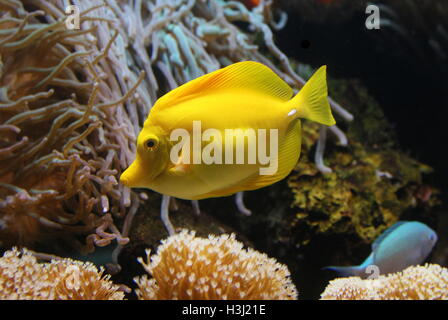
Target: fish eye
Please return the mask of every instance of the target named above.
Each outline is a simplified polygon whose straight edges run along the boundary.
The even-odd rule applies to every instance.
[[[158,144],[158,140],[154,138],[149,138],[149,139],[145,141],[145,147],[150,150],[153,151],[157,148]]]

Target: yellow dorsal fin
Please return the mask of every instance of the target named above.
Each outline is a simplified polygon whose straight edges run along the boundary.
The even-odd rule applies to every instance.
[[[202,76],[186,83],[171,91],[159,98],[153,108],[158,109],[169,107],[187,99],[189,99],[199,94],[202,95],[216,91],[218,89],[240,88],[249,89],[262,92],[268,95],[274,96],[286,101],[292,97],[293,91],[286,82],[283,81],[279,76],[266,66],[260,63],[252,61],[246,61],[237,63]]]

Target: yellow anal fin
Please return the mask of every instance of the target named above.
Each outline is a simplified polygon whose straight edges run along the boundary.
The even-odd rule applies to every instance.
[[[291,122],[282,141],[279,141],[278,160],[278,168],[275,174],[265,175],[256,175],[251,180],[247,181],[242,190],[252,190],[264,187],[272,184],[285,178],[295,167],[299,159],[301,148],[301,123],[299,119],[297,119]]]
[[[270,185],[284,178],[293,170],[297,163],[300,155],[301,147],[301,124],[299,118],[290,123],[285,135],[283,141],[279,141],[280,147],[278,151],[278,167],[276,172],[271,175],[262,175],[258,172],[247,178],[231,186],[200,195],[195,199],[202,199],[212,197],[218,197],[231,195],[241,191],[254,190]]]
[[[246,61],[233,64],[190,81],[159,98],[151,111],[154,112],[160,109],[172,106],[186,100],[193,98],[198,95],[205,95],[209,93],[215,92],[220,89],[228,89],[241,88],[258,91],[268,95],[274,96],[285,101],[289,100],[293,95],[293,91],[287,83],[268,67],[260,63],[252,61]]]
[[[244,189],[245,185],[250,181],[252,181],[255,174],[247,178],[242,181],[239,181],[229,186],[203,194],[197,196],[192,200],[196,200],[214,197],[222,197],[229,196],[238,192],[246,190],[247,189]]]

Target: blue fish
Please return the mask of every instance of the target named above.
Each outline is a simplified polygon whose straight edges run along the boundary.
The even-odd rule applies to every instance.
[[[438,238],[434,230],[422,223],[415,221],[399,221],[384,231],[372,244],[372,252],[361,265],[345,267],[339,266],[331,266],[323,268],[326,270],[332,270],[344,277],[353,276],[358,276],[362,278],[368,277],[375,270],[371,266],[376,266],[379,274],[383,274],[399,272],[412,265],[418,265],[425,261],[428,256],[431,252]]]

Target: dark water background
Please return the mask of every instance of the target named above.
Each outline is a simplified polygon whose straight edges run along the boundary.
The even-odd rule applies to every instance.
[[[412,17],[403,27],[410,37],[406,39],[387,28],[369,30],[365,27],[366,15],[364,11],[356,11],[347,19],[342,22],[326,23],[313,22],[311,18],[289,11],[289,19],[285,28],[276,34],[279,46],[287,55],[305,63],[315,66],[327,64],[329,76],[340,78],[356,78],[361,80],[371,94],[380,104],[388,119],[395,128],[401,149],[417,159],[433,167],[439,175],[437,183],[446,190],[446,180],[448,176],[448,168],[446,156],[448,115],[448,60],[439,59],[429,44],[430,39],[436,31],[431,28],[427,33],[412,25]],[[448,55],[448,39],[441,43],[443,52]],[[429,15],[425,20],[432,20]]]

